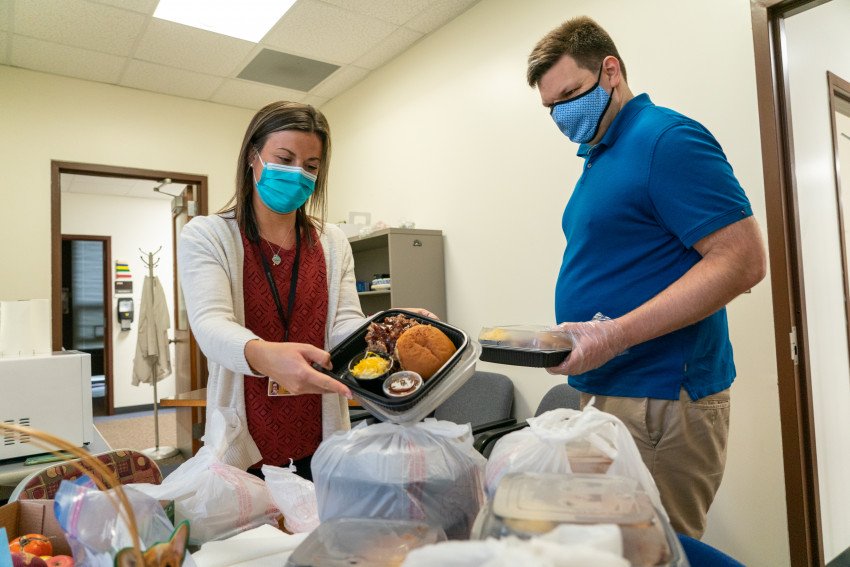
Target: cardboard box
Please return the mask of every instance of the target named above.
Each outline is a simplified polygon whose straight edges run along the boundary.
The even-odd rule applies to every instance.
[[[0,507],[0,526],[6,530],[8,541],[25,534],[38,533],[49,537],[53,546],[54,555],[73,555],[64,534],[54,514],[54,500],[22,500],[10,503]]]

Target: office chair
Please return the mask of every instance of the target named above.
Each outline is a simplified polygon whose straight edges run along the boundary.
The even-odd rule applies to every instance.
[[[559,408],[580,409],[580,392],[565,382],[551,388],[542,398],[535,412],[536,417],[548,411]],[[489,430],[476,437],[474,444],[475,448],[485,457],[489,456],[496,442],[506,434],[528,427],[526,420],[509,426]]]
[[[28,499],[53,499],[62,480],[75,480],[83,474],[75,467],[73,463],[80,463],[80,458],[53,464],[35,471],[22,480],[14,490],[9,498],[9,502]],[[161,484],[163,478],[162,474],[156,462],[146,455],[136,451],[125,449],[111,451],[99,454],[93,456],[109,467],[116,475],[120,484],[139,483]]]
[[[461,423],[470,423],[474,435],[496,428],[514,424],[516,420],[511,417],[514,397],[514,384],[506,375],[491,372],[477,371],[459,389],[436,409],[433,416],[437,419]]]

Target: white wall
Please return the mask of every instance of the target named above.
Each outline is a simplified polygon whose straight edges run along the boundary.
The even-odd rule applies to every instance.
[[[835,0],[786,19],[785,28],[788,45],[790,94],[794,147],[795,173],[800,226],[811,374],[825,558],[828,562],[850,546],[850,516],[846,513],[850,502],[850,487],[845,480],[850,465],[850,449],[847,445],[847,433],[850,429],[850,377],[837,208],[833,149],[826,70],[850,81],[850,49],[846,46],[850,33],[850,0]]]
[[[236,156],[246,127],[253,113],[249,110],[46,74],[0,65],[0,169],[3,173],[0,183],[0,273],[0,299],[50,298],[50,161],[55,160],[202,174],[209,177],[209,208],[216,211],[233,194]]]
[[[553,290],[565,241],[560,230],[561,214],[582,166],[574,146],[558,132],[534,91],[525,84],[526,57],[536,41],[561,21],[580,14],[593,16],[612,34],[625,60],[634,92],[648,91],[657,104],[672,107],[703,122],[720,140],[752,202],[757,219],[766,226],[749,3],[741,0],[624,2],[612,0],[539,0],[529,4],[505,0],[484,0],[323,108],[330,121],[335,143],[330,184],[330,219],[346,218],[348,211],[372,211],[372,219],[395,224],[401,218],[415,221],[418,228],[439,228],[445,232],[448,320],[475,335],[484,324],[553,323]],[[768,280],[733,302],[728,311],[739,376],[733,388],[732,427],[726,476],[710,515],[705,539],[749,565],[789,565],[771,298]],[[544,391],[561,380],[544,372],[481,363],[479,367],[510,374],[516,386],[518,416],[532,414]]]
[[[107,299],[111,307],[113,351],[113,400],[115,408],[151,404],[153,400],[152,387],[147,384],[131,385],[132,372],[135,355],[142,289],[147,270],[141,260],[139,249],[152,252],[162,247],[158,255],[160,261],[155,270],[162,284],[173,325],[174,286],[173,281],[173,254],[170,201],[163,199],[148,199],[103,195],[80,194],[63,192],[62,197],[62,234],[111,236],[111,258],[108,276],[113,283],[113,296]],[[129,265],[133,283],[133,295],[114,295],[115,262],[122,262]],[[117,319],[117,300],[130,297],[134,299],[135,318],[130,331],[121,331]],[[175,390],[174,376],[172,372],[157,384],[158,398],[174,396]],[[174,358],[173,345],[169,345],[172,363]]]

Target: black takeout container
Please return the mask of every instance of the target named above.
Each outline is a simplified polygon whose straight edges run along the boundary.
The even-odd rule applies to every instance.
[[[567,357],[572,350],[571,342],[565,334],[549,327],[525,325],[516,326],[484,327],[478,337],[482,350],[480,360],[494,363],[528,367],[547,368],[559,366]]]
[[[319,367],[317,369],[349,387],[356,396],[367,400],[380,407],[397,412],[402,412],[414,406],[440,384],[460,359],[469,344],[469,338],[464,331],[440,321],[428,318],[413,312],[399,309],[391,309],[373,315],[359,328],[330,351],[333,369],[329,370]],[[381,322],[389,316],[403,315],[424,324],[432,325],[445,333],[455,346],[457,350],[445,364],[413,394],[400,399],[390,398],[383,394],[374,392],[360,385],[348,370],[350,361],[362,354],[367,350],[366,335],[372,322]]]

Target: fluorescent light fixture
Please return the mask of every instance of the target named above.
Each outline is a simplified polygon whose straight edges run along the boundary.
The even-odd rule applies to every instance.
[[[160,0],[154,13],[154,17],[256,43],[261,40],[295,2],[295,0]]]

